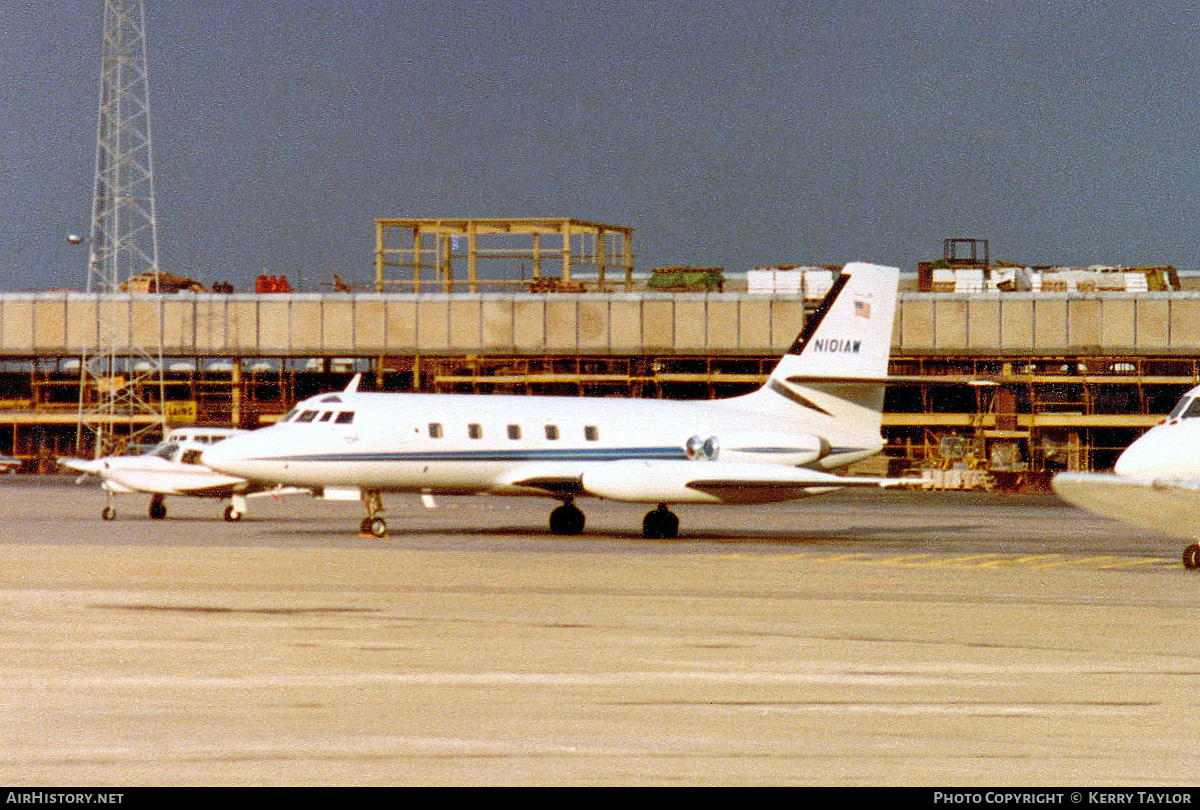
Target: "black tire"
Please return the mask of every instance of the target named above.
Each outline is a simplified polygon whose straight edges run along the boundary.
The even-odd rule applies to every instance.
[[[1182,559],[1185,569],[1190,570],[1195,570],[1200,569],[1200,544],[1191,544],[1184,549]]]
[[[643,536],[648,539],[672,539],[678,536],[679,518],[664,506],[660,506],[646,515],[643,521]]]
[[[239,522],[243,514],[238,511],[231,505],[227,505],[224,511],[223,517],[226,522]]]
[[[116,516],[116,509],[110,506],[106,506],[102,511],[102,519],[106,521],[110,521],[114,520]]]
[[[377,538],[383,538],[387,536],[387,525],[385,520],[380,517],[376,517],[367,519],[367,530],[369,534]]]
[[[151,501],[149,506],[148,515],[152,520],[163,520],[167,515],[167,509],[165,503],[161,497],[156,496]]]
[[[585,525],[585,514],[572,504],[563,504],[552,511],[550,517],[550,530],[552,534],[563,536],[572,535],[578,535],[582,533]]]

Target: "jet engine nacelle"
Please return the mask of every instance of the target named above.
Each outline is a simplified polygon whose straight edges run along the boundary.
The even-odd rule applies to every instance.
[[[659,461],[623,460],[610,462],[585,470],[580,482],[583,489],[592,495],[613,500],[640,503],[717,503],[720,499],[688,486],[699,469],[713,466],[695,461]]]
[[[815,435],[761,431],[722,433],[713,438],[719,443],[719,457],[721,461],[753,463],[779,464],[791,466],[801,466],[817,461],[830,453],[830,445],[826,440]]]
[[[725,462],[718,463],[678,460],[619,460],[596,465],[585,470],[580,479],[581,489],[592,495],[613,500],[648,503],[771,503],[798,499],[822,490],[837,488],[845,480],[828,473],[780,464]]]

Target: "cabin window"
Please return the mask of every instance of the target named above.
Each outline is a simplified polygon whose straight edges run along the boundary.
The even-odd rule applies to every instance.
[[[589,425],[584,427],[584,436],[587,441],[598,441],[598,427]]]
[[[468,436],[472,439],[481,439],[483,434],[481,425],[477,423],[472,423],[468,425]]]
[[[559,428],[555,425],[545,425],[545,435],[547,440],[559,440]]]
[[[321,422],[325,422],[329,421],[333,414],[333,411],[327,411],[322,413],[318,421]]]
[[[443,429],[441,423],[429,423],[428,427],[428,431],[430,438],[438,439],[442,437],[443,433]]]
[[[336,424],[348,424],[353,423],[355,412],[349,411],[339,412],[335,421]]]
[[[296,420],[297,423],[309,423],[313,421],[318,412],[314,410],[306,410],[299,415]]]
[[[521,437],[521,429],[519,425],[515,424],[509,424],[507,427],[507,435],[510,440],[519,440]]]

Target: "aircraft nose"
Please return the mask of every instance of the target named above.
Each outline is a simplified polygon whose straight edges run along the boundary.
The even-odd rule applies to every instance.
[[[244,457],[239,448],[234,446],[238,441],[237,437],[232,437],[205,449],[201,456],[201,463],[205,466],[220,472],[236,474],[237,462]]]
[[[1169,443],[1164,443],[1162,436],[1152,432],[1144,435],[1133,442],[1119,457],[1114,466],[1114,472],[1120,475],[1139,477],[1152,476],[1161,472],[1165,461],[1171,454],[1172,448]]]

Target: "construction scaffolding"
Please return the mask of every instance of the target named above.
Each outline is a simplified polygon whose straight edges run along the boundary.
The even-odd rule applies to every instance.
[[[500,288],[523,288],[532,292],[556,292],[607,291],[616,286],[631,290],[633,266],[632,235],[634,229],[567,218],[535,219],[376,219],[376,292],[423,291],[453,292],[465,287],[468,292]],[[609,285],[608,269],[619,268],[622,277],[617,285]],[[466,266],[466,279],[455,277],[464,261]],[[588,275],[586,286],[579,276]],[[393,274],[398,270],[404,273],[404,278]],[[553,274],[552,267],[558,267],[558,275]]]

